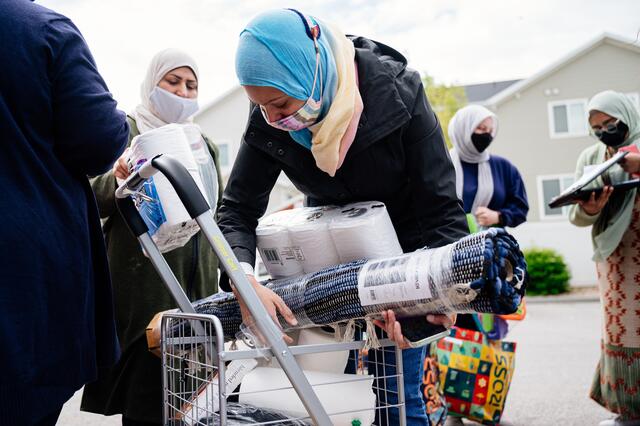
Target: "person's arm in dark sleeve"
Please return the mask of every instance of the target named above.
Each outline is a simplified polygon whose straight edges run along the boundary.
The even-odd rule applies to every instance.
[[[95,176],[107,172],[126,147],[129,130],[125,114],[116,108],[117,104],[99,73],[89,49],[77,28],[69,20],[60,19],[49,22],[45,27],[50,53],[50,68],[49,72],[52,89],[52,104],[56,154],[69,170],[82,175]]]
[[[437,118],[428,103],[422,84],[411,113],[412,118],[406,128],[403,139],[405,150],[406,166],[418,210],[417,214],[423,236],[431,248],[446,245],[468,235],[468,226],[461,203],[456,194],[455,179],[455,172],[445,144],[444,138]]]
[[[230,177],[222,197],[222,201],[218,214],[218,225],[239,261],[254,265],[256,253],[256,239],[255,232],[259,218],[264,215],[269,201],[269,196],[281,170],[278,164],[266,154],[251,146],[243,141],[232,169]],[[226,274],[221,274],[220,287],[226,291],[231,291]]]
[[[521,176],[517,169],[512,165],[510,170],[505,203],[504,207],[499,210],[500,214],[500,225],[507,227],[515,227],[525,222],[529,208],[525,186]]]

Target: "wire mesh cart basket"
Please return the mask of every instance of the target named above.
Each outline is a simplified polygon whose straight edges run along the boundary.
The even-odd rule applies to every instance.
[[[138,239],[181,311],[164,315],[161,324],[161,337],[164,408],[164,424],[169,425],[222,425],[247,424],[320,425],[347,424],[406,425],[401,351],[389,339],[380,339],[380,349],[367,349],[364,340],[290,346],[284,342],[281,331],[271,318],[247,279],[232,251],[215,222],[213,213],[188,171],[177,161],[166,155],[159,155],[146,162],[116,190],[118,208],[129,228]],[[134,201],[145,181],[158,172],[162,173],[172,185],[191,218],[195,219],[253,317],[260,344],[225,342],[220,319],[212,315],[197,314],[169,266],[152,239]],[[297,360],[307,354],[345,353],[347,375],[340,376],[302,370]],[[238,385],[252,369],[269,367],[263,375],[247,387]],[[276,400],[277,409],[268,409],[254,401]],[[369,404],[358,405],[363,399],[369,399]],[[328,413],[327,406],[338,408]]]
[[[258,388],[247,391],[236,386],[240,377],[259,363],[267,362],[272,356],[268,348],[239,348],[223,342],[221,322],[215,316],[183,313],[166,314],[162,321],[162,344],[163,390],[165,405],[165,423],[172,425],[260,424],[301,425],[313,424],[308,415],[289,415],[285,417],[276,411],[262,409],[241,402],[268,399],[282,402],[285,406],[301,405],[292,385],[278,380],[272,382],[266,381]],[[338,410],[326,412],[333,424],[363,425],[367,424],[386,425],[405,425],[405,413],[402,374],[402,359],[400,351],[393,342],[386,339],[380,342],[382,348],[375,350],[364,350],[365,340],[341,343],[292,346],[287,349],[293,357],[309,354],[336,352],[347,353],[346,370],[352,373],[334,381],[332,377],[310,380],[312,389],[322,402],[328,399],[336,406],[335,398],[341,399]],[[371,404],[362,404],[363,398],[344,393],[344,389],[369,390],[372,399]],[[198,333],[194,326],[197,322],[204,330],[204,335]],[[271,367],[266,371],[277,371]],[[217,352],[215,348],[224,348]]]

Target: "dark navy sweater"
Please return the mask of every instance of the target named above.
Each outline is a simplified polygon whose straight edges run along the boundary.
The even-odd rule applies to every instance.
[[[489,161],[494,185],[494,191],[488,208],[501,213],[502,226],[514,227],[526,221],[526,217],[529,209],[525,186],[520,174],[514,165],[504,158],[492,154]],[[469,213],[478,188],[478,165],[461,161],[464,176],[463,193],[463,201],[465,213]]]
[[[94,198],[86,175],[96,175],[107,171],[126,146],[128,131],[125,115],[116,109],[116,104],[99,73],[87,46],[77,28],[66,18],[27,0],[1,0],[0,5],[0,186],[2,192],[0,208],[0,364],[4,368],[0,380],[0,421],[1,425],[30,424],[59,407],[75,390],[96,377],[97,367],[113,365],[119,353],[114,323],[111,290],[102,236]]]

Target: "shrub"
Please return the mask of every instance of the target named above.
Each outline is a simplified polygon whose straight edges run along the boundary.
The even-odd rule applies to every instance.
[[[554,250],[550,249],[535,249],[524,250],[524,253],[527,263],[530,281],[527,289],[527,293],[533,295],[553,295],[567,292],[569,288],[570,273],[562,256]]]

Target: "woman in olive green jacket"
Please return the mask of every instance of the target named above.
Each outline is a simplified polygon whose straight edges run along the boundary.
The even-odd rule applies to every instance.
[[[129,174],[125,154],[116,162],[112,171],[91,180],[103,222],[113,284],[117,327],[123,357],[113,369],[101,372],[99,380],[85,387],[81,410],[107,415],[122,414],[122,425],[162,424],[161,360],[147,350],[145,328],[155,313],[177,307],[151,263],[143,254],[139,244],[130,232],[117,211],[114,196],[118,179],[124,179]],[[197,111],[197,66],[189,56],[175,49],[168,49],[157,54],[152,60],[142,87],[142,102],[129,117],[130,132],[129,143],[136,135],[169,123],[188,123],[190,116]],[[218,274],[218,259],[199,231],[185,246],[165,253],[165,258],[190,299],[196,300],[217,292]],[[203,139],[218,171],[217,182],[204,182],[205,186],[218,187],[217,200],[221,198],[222,185],[218,164],[218,150],[203,134]]]

